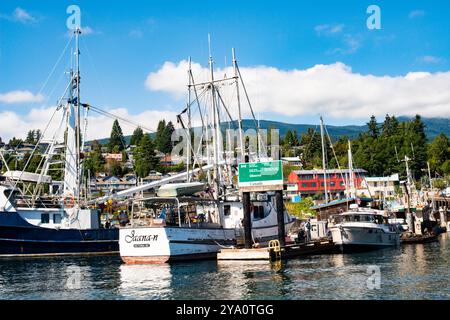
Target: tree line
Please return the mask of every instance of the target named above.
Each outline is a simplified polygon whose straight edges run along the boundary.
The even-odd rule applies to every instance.
[[[372,116],[367,124],[367,131],[360,134],[351,141],[352,152],[355,167],[367,170],[371,176],[386,176],[396,173],[400,174],[401,179],[406,179],[406,173],[405,156],[409,159],[408,164],[413,176],[417,180],[426,179],[428,161],[432,177],[442,178],[450,175],[450,140],[443,132],[431,141],[427,141],[424,124],[420,116],[416,115],[411,121],[399,122],[395,116],[386,115],[382,123],[377,122],[376,116]],[[320,132],[310,128],[299,137],[295,131],[288,130],[283,139],[281,145],[282,151],[284,156],[302,155],[303,169],[322,168],[322,148]],[[329,168],[348,168],[348,136],[341,136],[330,143],[329,139],[325,136],[326,151],[325,155]]]

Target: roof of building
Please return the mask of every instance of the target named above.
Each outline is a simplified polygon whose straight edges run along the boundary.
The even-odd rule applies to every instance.
[[[397,174],[393,174],[393,175],[386,177],[367,177],[364,179],[368,182],[384,182],[395,181],[399,181],[399,175]]]
[[[323,170],[321,169],[315,169],[311,170],[299,170],[291,171],[298,175],[313,174],[323,174]],[[327,173],[331,174],[336,173],[348,173],[349,171],[349,169],[327,169],[326,172]],[[353,172],[358,173],[367,173],[367,171],[363,169],[354,169]]]

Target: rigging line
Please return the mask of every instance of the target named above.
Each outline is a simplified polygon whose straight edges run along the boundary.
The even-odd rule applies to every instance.
[[[236,60],[236,67],[239,77],[240,80],[248,103],[255,125],[257,129],[257,137],[259,142],[258,145],[257,149],[259,150],[259,143],[261,143],[262,139],[260,132],[260,128],[255,116],[249,97],[242,77],[240,70]],[[267,150],[267,144],[264,148]],[[257,156],[258,156],[259,159],[259,153]]]
[[[194,84],[193,89],[194,87],[195,100],[197,103],[198,108],[202,124],[202,126],[204,126],[204,122],[203,115],[201,111],[199,100],[199,98],[196,87]],[[191,77],[192,83],[195,83],[194,78],[192,73],[192,69],[189,69],[190,79]],[[203,91],[206,92],[206,90]]]
[[[152,133],[156,132],[155,130],[148,128],[139,124],[135,122],[116,115],[91,105],[85,104],[80,104],[84,107],[88,107],[94,111],[102,115],[109,117],[113,119],[118,119],[133,126],[142,128],[143,129]]]
[[[345,180],[342,171],[341,173],[341,169],[338,158],[337,157],[334,147],[332,143],[331,138],[328,132],[326,125],[324,125],[325,132],[328,138],[329,143],[331,148],[339,170],[340,170],[340,174],[342,179]]]
[[[83,37],[80,37],[80,41],[83,46],[83,47],[87,53],[88,59],[94,71],[96,80],[100,88],[103,99],[106,97],[104,87],[100,79],[98,71],[93,61],[94,61],[86,43]]]
[[[35,152],[37,148],[43,139],[44,135],[48,128],[55,115],[58,110],[59,109],[55,109],[43,132],[41,136],[37,142],[32,152],[27,160],[26,164],[24,166],[23,170],[22,170],[20,175],[15,183],[13,187],[13,191],[16,188],[18,183],[26,169],[34,155]],[[11,196],[13,192],[11,192],[8,197],[7,199],[7,203],[9,201]]]
[[[39,89],[38,95],[41,94],[54,72],[59,63],[66,51],[74,36],[72,33],[66,45],[58,59],[44,83],[40,90]]]

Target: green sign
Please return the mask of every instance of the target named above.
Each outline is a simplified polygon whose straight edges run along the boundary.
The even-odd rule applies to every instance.
[[[282,164],[281,159],[277,161],[262,162],[248,163],[243,163],[239,164],[238,172],[239,174],[239,187],[253,187],[266,186],[283,185],[283,175]]]

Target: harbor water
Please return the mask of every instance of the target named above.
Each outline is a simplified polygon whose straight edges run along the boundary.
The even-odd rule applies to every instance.
[[[342,299],[450,299],[450,240],[449,233],[440,235],[439,242],[403,246],[365,253],[318,255],[289,260],[280,265],[267,262],[208,261],[154,265],[124,265],[118,256],[107,256],[5,259],[0,260],[0,299],[202,299]]]

